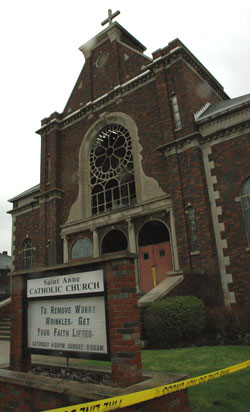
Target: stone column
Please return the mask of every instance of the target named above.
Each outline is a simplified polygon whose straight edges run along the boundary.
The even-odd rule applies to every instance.
[[[69,257],[68,242],[68,240],[66,234],[63,238],[63,263],[68,263],[69,261]]]
[[[173,210],[171,210],[169,211],[170,215],[170,220],[171,238],[172,247],[173,257],[173,261],[174,267],[173,269],[177,271],[178,270],[180,270],[178,254],[177,243],[175,227],[174,217]]]
[[[93,230],[91,230],[93,234],[93,257],[98,257],[100,256],[99,243],[99,239],[97,229],[93,228],[91,229]]]
[[[137,249],[136,240],[135,234],[134,225],[131,219],[127,219],[128,227],[128,251],[131,253],[137,253]],[[137,288],[137,292],[141,291],[140,290],[140,283],[139,274],[138,259],[135,263],[135,272]]]
[[[129,252],[132,253],[137,253],[136,246],[136,241],[135,236],[134,225],[131,219],[127,219],[128,227],[128,232],[129,248]]]

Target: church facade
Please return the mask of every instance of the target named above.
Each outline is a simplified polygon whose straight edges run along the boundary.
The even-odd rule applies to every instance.
[[[127,251],[138,255],[136,270],[138,296],[160,289],[162,296],[192,294],[202,298],[207,305],[222,305],[241,304],[249,300],[250,208],[249,138],[250,134],[250,95],[230,100],[223,88],[178,38],[152,54],[152,59],[145,55],[145,47],[119,24],[110,22],[109,26],[80,48],[85,58],[85,63],[62,114],[56,112],[41,121],[41,127],[37,132],[41,137],[41,175],[40,184],[11,199],[13,223],[13,271],[21,273],[37,268],[84,261],[106,255]]]

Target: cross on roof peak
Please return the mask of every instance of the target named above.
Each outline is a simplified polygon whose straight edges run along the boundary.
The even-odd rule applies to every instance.
[[[118,10],[114,13],[112,15],[112,11],[110,8],[108,11],[108,18],[104,20],[101,24],[103,26],[108,23],[109,23],[109,26],[113,25],[112,24],[112,19],[113,19],[120,14],[120,11]]]

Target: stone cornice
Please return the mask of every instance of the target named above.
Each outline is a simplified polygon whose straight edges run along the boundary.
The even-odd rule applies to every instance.
[[[59,189],[52,189],[45,192],[41,192],[34,196],[29,203],[26,204],[19,207],[14,208],[14,209],[7,212],[8,213],[12,215],[18,215],[32,211],[39,208],[42,203],[50,201],[54,199],[61,199],[61,194],[62,196],[63,191]]]
[[[87,103],[84,107],[79,109],[73,113],[67,116],[63,120],[58,119],[54,119],[50,122],[39,129],[36,133],[41,135],[45,135],[56,129],[63,129],[80,120],[83,118],[104,107],[108,104],[121,98],[125,95],[133,91],[147,82],[152,81],[154,77],[154,73],[147,69],[146,71],[122,85],[118,85],[109,92],[91,102]]]
[[[51,189],[44,192],[40,192],[39,194],[34,197],[39,200],[39,203],[43,203],[54,199],[61,199],[61,196],[64,192],[62,190],[56,188],[52,189]]]
[[[250,133],[250,117],[247,121],[236,124],[228,125],[223,128],[217,130],[211,131],[211,133],[205,135],[200,133],[200,131],[194,132],[194,133],[172,141],[158,147],[154,150],[163,152],[166,157],[178,153],[182,152],[192,147],[201,147],[208,142],[216,142],[216,140],[220,141],[221,139],[226,140],[232,139],[237,137],[237,134],[244,132]]]
[[[217,116],[212,117],[212,116],[202,122],[197,123],[200,132],[203,137],[208,136],[212,134],[217,134],[222,132],[225,130],[231,130],[232,128],[243,129],[249,127],[250,117],[250,106],[245,108],[236,109],[229,111],[217,114]]]
[[[155,73],[159,70],[167,70],[169,66],[179,59],[182,59],[186,62],[223,98],[228,98],[220,84],[216,80],[194,56],[184,47],[178,46],[167,54],[158,58],[146,65],[145,71],[122,85],[118,85],[111,90],[111,91],[88,103],[74,112],[61,119],[61,114],[54,114],[54,118],[44,125],[36,132],[42,136],[47,134],[57,129],[63,129],[71,125],[96,111],[101,109],[110,103],[120,99],[140,87],[155,79]]]
[[[156,71],[160,68],[164,68],[166,69],[177,60],[181,58],[186,62],[214,89],[223,99],[228,98],[227,94],[224,92],[223,88],[220,84],[189,50],[182,46],[179,46],[174,49],[170,51],[167,55],[159,57],[153,61],[153,62],[146,66],[146,68],[150,68],[154,71]]]
[[[57,270],[70,268],[77,267],[87,266],[95,264],[104,264],[108,263],[112,260],[113,261],[117,261],[127,259],[135,260],[138,259],[138,255],[136,253],[132,253],[125,251],[120,252],[112,255],[112,259],[109,255],[98,257],[91,257],[83,261],[77,262],[72,262],[50,266],[40,267],[34,268],[27,270],[23,270],[13,271],[9,273],[9,276],[21,275],[26,276],[37,273],[39,274],[49,272],[47,273],[53,272]]]
[[[154,150],[163,152],[166,156],[168,156],[183,150],[185,147],[185,149],[191,146],[195,146],[200,145],[201,136],[199,132],[198,131],[167,143],[158,147]]]
[[[13,209],[7,212],[9,214],[13,215],[17,215],[29,212],[29,211],[33,211],[35,209],[39,208],[39,202],[37,201],[32,201],[32,202]]]
[[[91,230],[93,227],[100,228],[113,225],[119,222],[123,222],[129,219],[134,219],[139,216],[151,214],[153,209],[155,213],[164,210],[171,210],[172,206],[172,200],[170,195],[165,195],[160,198],[153,201],[152,200],[134,205],[134,207],[127,207],[119,209],[111,212],[93,216],[83,219],[65,224],[61,226],[61,231],[60,235],[62,237],[83,231]]]

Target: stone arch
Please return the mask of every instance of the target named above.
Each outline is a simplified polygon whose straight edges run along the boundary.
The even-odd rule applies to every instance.
[[[103,254],[122,251],[127,250],[128,246],[128,241],[127,237],[124,233],[124,232],[119,229],[113,229],[109,231],[103,236],[103,238],[101,244],[101,253]]]
[[[137,203],[155,199],[165,196],[165,194],[160,187],[158,183],[155,179],[146,176],[143,171],[141,163],[142,157],[141,155],[142,147],[139,142],[138,129],[133,119],[124,113],[120,112],[114,112],[112,113],[102,113],[92,126],[89,129],[83,138],[79,153],[79,169],[78,173],[79,189],[78,197],[76,201],[72,206],[68,218],[67,223],[83,220],[91,216],[90,195],[89,181],[90,177],[89,156],[91,146],[99,131],[109,124],[114,123],[121,125],[127,129],[132,139],[132,144],[135,178]]]

